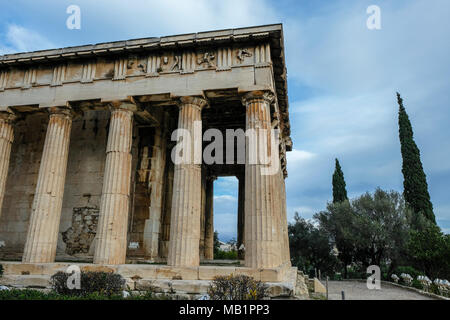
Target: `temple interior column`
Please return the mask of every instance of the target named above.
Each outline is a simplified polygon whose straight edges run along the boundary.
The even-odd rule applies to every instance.
[[[206,213],[206,192],[207,176],[206,169],[203,165],[202,169],[201,186],[201,210],[200,231],[200,241],[199,250],[200,258],[201,260],[205,258],[205,231]]]
[[[160,245],[159,256],[162,258],[167,258],[168,254],[168,249],[170,237],[170,230],[171,212],[172,202],[173,188],[174,170],[174,166],[169,156],[167,162],[167,166],[165,182],[164,212],[162,220],[160,238]]]
[[[2,206],[5,193],[6,182],[7,180],[11,153],[11,149],[14,138],[14,129],[13,125],[16,117],[12,112],[6,111],[2,111],[0,114],[0,215],[1,217]]]
[[[143,238],[144,250],[145,256],[151,259],[156,259],[159,255],[159,235],[161,227],[161,219],[163,203],[164,183],[164,174],[166,162],[166,141],[165,128],[157,127],[155,131],[154,145],[152,155],[150,180],[151,190],[150,199],[149,218],[145,222]]]
[[[245,202],[245,175],[238,175],[239,186],[238,193],[238,210],[237,233],[237,243],[238,255],[238,259],[243,260],[245,256],[245,250],[240,249],[241,245],[245,243],[244,238],[244,234],[245,216],[244,212]]]
[[[111,106],[111,116],[106,153],[106,160],[98,226],[97,227],[96,244],[94,258],[94,263],[99,264],[123,264],[126,260],[128,216],[129,210],[130,186],[132,157],[131,152],[133,120],[133,112],[136,108],[135,105],[128,103],[119,103]]]
[[[245,266],[252,268],[268,268],[281,266],[280,225],[275,223],[277,215],[274,196],[274,179],[272,174],[264,174],[267,159],[264,154],[269,156],[271,151],[270,131],[271,125],[270,105],[273,99],[273,94],[269,92],[258,91],[249,93],[242,99],[246,107],[246,128],[250,136],[246,145],[245,186]]]
[[[280,169],[279,179],[280,177],[281,203],[281,220],[282,240],[281,238],[283,248],[282,253],[283,253],[282,258],[282,262],[289,266],[291,266],[290,254],[289,239],[288,229],[287,214],[286,191],[284,174]]]
[[[182,137],[182,143],[178,144],[182,146],[182,159],[175,163],[174,176],[174,187],[171,218],[169,251],[168,256],[168,265],[175,266],[199,266],[199,260],[200,229],[201,209],[201,173],[202,151],[201,110],[207,104],[204,99],[192,97],[184,97],[180,99],[179,112],[178,129],[183,129],[183,132],[178,132]],[[176,145],[175,150],[175,154],[179,150]]]
[[[36,188],[28,230],[26,242],[22,261],[30,263],[43,263],[54,262],[56,251],[65,181],[72,121],[72,112],[70,108],[62,107],[54,107],[49,109],[50,115],[40,166]]]
[[[214,200],[213,202],[214,196],[214,182],[217,178],[214,176],[209,176],[206,180],[206,188],[205,211],[205,252],[205,256],[204,256],[206,260],[213,260],[214,258]]]

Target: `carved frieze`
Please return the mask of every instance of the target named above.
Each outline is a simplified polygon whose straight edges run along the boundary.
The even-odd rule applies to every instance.
[[[0,91],[4,91],[5,88],[8,80],[8,77],[9,73],[5,70],[1,70],[3,71],[0,71]]]
[[[269,44],[262,44],[255,47],[255,65],[256,67],[265,66],[269,65],[271,63],[270,46]]]
[[[215,57],[214,53],[207,51],[206,52],[200,53],[198,58],[197,63],[200,67],[205,67],[207,68],[216,67],[214,62],[216,57]]]
[[[245,48],[240,48],[242,49],[237,50],[237,58],[239,63],[241,63],[245,62],[246,59],[252,57],[252,54],[249,49]]]
[[[218,49],[217,60],[217,71],[221,71],[230,70],[233,64],[232,57],[232,49],[230,48],[220,48]]]
[[[252,46],[242,47],[237,45],[226,45],[216,48],[206,46],[198,49],[190,48],[171,50],[154,51],[150,53],[141,53],[121,56],[116,58],[106,57],[100,57],[82,61],[75,60],[53,65],[47,65],[31,66],[27,68],[17,68],[3,69],[0,73],[0,91],[18,88],[27,89],[36,86],[60,86],[66,83],[90,83],[94,81],[111,79],[116,80],[124,80],[128,77],[157,77],[161,75],[173,73],[186,74],[191,74],[199,71],[208,70],[224,71],[239,67],[252,66],[261,67],[270,65],[271,61],[269,44],[265,43]]]
[[[161,62],[162,58],[155,54],[156,55],[152,55],[148,56],[146,68],[146,76],[149,77],[155,77],[159,76],[159,72],[162,70],[161,67]]]
[[[193,73],[196,69],[196,65],[197,57],[196,53],[191,51],[186,51],[188,52],[183,52],[182,56],[181,65],[181,70],[180,70],[182,74]]]
[[[36,83],[36,73],[37,73],[35,68],[29,68],[25,70],[22,86],[22,89],[28,89],[32,87],[32,85]]]
[[[81,78],[80,82],[85,83],[93,82],[96,72],[96,62],[94,61],[90,62],[88,62],[83,64],[82,67]]]
[[[62,85],[65,79],[66,69],[66,64],[60,64],[62,65],[58,65],[53,68],[53,75],[52,79],[51,86],[58,86]]]
[[[128,63],[126,58],[122,58],[115,60],[114,67],[114,71],[113,80],[123,80],[126,78],[127,72]]]

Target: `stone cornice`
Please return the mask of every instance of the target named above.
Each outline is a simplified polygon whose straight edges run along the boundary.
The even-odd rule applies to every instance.
[[[164,49],[168,48],[172,49],[192,46],[196,44],[201,45],[221,44],[229,42],[241,42],[264,39],[270,37],[272,32],[278,33],[282,32],[282,24],[269,25],[232,29],[203,32],[181,35],[135,39],[123,41],[108,42],[91,45],[78,46],[24,53],[11,54],[0,56],[0,65],[4,65],[38,63],[44,61],[66,60],[76,58],[96,57],[100,55],[111,54],[115,55],[126,52],[131,52]]]

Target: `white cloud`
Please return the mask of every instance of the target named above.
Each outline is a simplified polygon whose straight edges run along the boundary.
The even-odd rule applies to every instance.
[[[331,199],[331,176],[334,169],[334,158],[338,157],[343,167],[350,197],[366,191],[372,191],[376,186],[402,191],[401,159],[398,138],[397,109],[395,91],[400,91],[405,99],[405,104],[414,128],[416,141],[421,151],[423,164],[429,179],[430,191],[437,184],[434,173],[441,175],[449,173],[450,162],[441,160],[449,157],[450,132],[446,129],[450,120],[448,90],[450,67],[450,42],[441,40],[450,37],[449,21],[446,13],[450,8],[449,1],[431,1],[418,0],[407,2],[385,2],[381,5],[382,17],[382,31],[369,31],[365,25],[367,3],[360,1],[340,1],[322,7],[317,15],[298,18],[289,18],[285,24],[287,61],[290,83],[291,100],[290,109],[294,147],[315,154],[313,160],[297,159],[298,155],[288,157],[288,168],[289,176],[287,180],[288,204],[291,208],[302,206],[318,211],[324,209],[327,199]],[[438,218],[448,216],[438,203],[449,203],[447,198],[435,196],[431,193]],[[292,101],[292,85],[309,93],[304,99],[301,94],[294,94],[298,101]],[[305,210],[305,215],[312,214]]]
[[[3,43],[0,42],[0,54],[5,54],[19,52],[25,52],[46,49],[54,48],[56,46],[45,37],[37,32],[15,24],[9,24],[7,28]]]
[[[237,201],[236,197],[229,195],[221,195],[217,196],[214,196],[214,200],[218,202],[224,202]]]
[[[116,30],[123,36],[136,37],[163,36],[173,34],[180,34],[218,29],[222,29],[278,22],[274,14],[274,10],[268,5],[267,1],[255,0],[244,1],[240,0],[215,1],[207,0],[175,0],[157,1],[135,0],[131,6],[128,2],[105,0],[92,1],[88,0],[81,0],[77,2],[81,9],[82,19],[91,19],[95,18],[97,31]],[[99,10],[102,14],[98,14]]]
[[[219,238],[226,241],[231,239],[232,238],[237,238],[237,216],[236,214],[232,214],[228,213],[230,214],[225,214],[215,215],[214,218],[214,229],[218,231],[219,233]]]

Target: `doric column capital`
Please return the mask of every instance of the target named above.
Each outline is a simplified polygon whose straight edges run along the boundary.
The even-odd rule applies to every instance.
[[[244,106],[248,106],[248,104],[259,101],[262,102],[272,103],[275,97],[274,93],[272,91],[266,90],[264,91],[252,91],[245,94],[242,98],[242,102]]]
[[[4,110],[0,111],[0,121],[2,120],[7,123],[9,124],[13,124],[17,119],[18,117],[12,110],[8,109],[6,110]]]
[[[133,113],[137,111],[138,108],[137,108],[136,104],[133,103],[129,101],[113,101],[108,104],[108,107],[111,112],[121,111],[125,111]]]
[[[189,96],[183,96],[185,97],[180,97],[177,102],[178,107],[180,107],[180,108],[186,105],[194,105],[198,107],[201,110],[209,105],[207,100],[201,97]]]
[[[69,106],[54,106],[56,107],[51,107],[47,108],[47,110],[50,115],[50,117],[58,117],[67,119],[71,120],[75,115],[76,114],[73,109]]]

